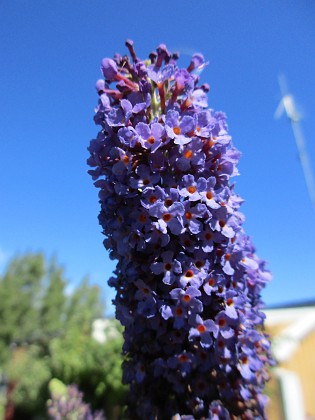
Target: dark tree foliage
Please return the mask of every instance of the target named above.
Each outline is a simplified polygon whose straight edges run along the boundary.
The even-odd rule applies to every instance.
[[[118,405],[122,406],[125,390],[121,384],[120,354],[121,350],[121,331],[117,324],[117,337],[102,344],[92,339],[92,324],[95,319],[104,317],[105,306],[98,287],[90,285],[87,277],[69,294],[67,287],[68,283],[65,278],[63,269],[54,258],[48,262],[42,253],[30,254],[13,258],[0,280],[0,372],[6,378],[7,386],[6,417],[14,419],[32,419],[39,415],[45,415],[49,381],[53,378],[57,378],[66,384],[74,383],[82,390],[87,401],[93,408],[107,410],[109,419],[115,414],[117,419]]]

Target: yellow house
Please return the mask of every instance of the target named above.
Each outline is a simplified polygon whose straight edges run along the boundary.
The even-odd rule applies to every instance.
[[[272,370],[272,378],[267,388],[267,392],[270,397],[270,402],[267,413],[269,420],[315,420],[315,300],[313,301],[305,302],[289,305],[273,307],[265,310],[266,316],[266,329],[271,337],[273,354],[276,361],[276,365]]]

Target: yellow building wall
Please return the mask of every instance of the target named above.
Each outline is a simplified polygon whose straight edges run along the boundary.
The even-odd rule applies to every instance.
[[[269,398],[269,402],[266,409],[266,415],[268,420],[285,420],[283,412],[281,395],[279,383],[276,378],[271,371],[271,380],[267,383],[265,391],[266,394]]]
[[[300,379],[303,392],[306,415],[315,419],[315,331],[302,340],[298,348],[294,353],[290,360],[284,363],[279,366],[292,371],[298,375]]]

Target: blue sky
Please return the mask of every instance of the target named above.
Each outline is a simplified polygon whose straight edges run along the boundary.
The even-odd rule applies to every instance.
[[[98,130],[92,119],[97,99],[94,83],[100,76],[100,60],[117,52],[126,53],[124,43],[127,38],[133,39],[138,56],[144,58],[162,41],[171,51],[178,50],[181,54],[180,64],[185,66],[194,51],[202,52],[210,63],[202,75],[202,81],[210,84],[209,107],[227,112],[229,127],[234,143],[243,154],[239,167],[241,175],[236,180],[236,191],[246,199],[242,209],[246,217],[245,230],[253,239],[259,256],[268,261],[274,278],[262,295],[267,304],[272,304],[315,297],[315,215],[309,198],[291,128],[287,119],[274,120],[273,115],[281,97],[277,77],[280,72],[285,73],[290,88],[303,115],[302,127],[310,160],[315,171],[315,4],[312,0],[288,1],[235,0],[162,1],[156,2],[144,1],[68,0],[0,0],[0,201],[0,264],[3,269],[8,258],[18,253],[44,251],[48,256],[57,255],[59,262],[65,266],[66,277],[74,283],[89,274],[92,282],[101,285],[108,300],[114,295],[105,284],[114,266],[102,245],[103,238],[97,219],[99,210],[97,191],[87,173],[87,146]]]

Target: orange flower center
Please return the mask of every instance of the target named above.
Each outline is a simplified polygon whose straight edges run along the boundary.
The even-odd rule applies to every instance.
[[[193,154],[192,150],[188,150],[184,153],[184,157],[187,159],[190,159],[191,158]]]
[[[248,363],[248,359],[246,355],[244,355],[241,357],[241,361],[243,364],[247,364]]]
[[[194,217],[193,216],[191,212],[187,212],[186,211],[185,216],[188,220],[190,220]]]
[[[214,278],[210,278],[208,281],[209,286],[213,287],[215,284],[215,279]]]
[[[162,218],[164,218],[162,219],[166,222],[168,222],[172,219],[172,215],[169,213],[165,213]]]
[[[193,278],[193,271],[191,270],[187,270],[186,274],[185,272],[185,277],[191,278],[192,276]]]
[[[181,132],[180,126],[179,128],[178,126],[173,128],[173,132],[177,135],[179,135]]]
[[[221,318],[222,319],[219,319],[218,323],[219,327],[223,327],[227,324],[226,323],[225,319]]]
[[[165,201],[165,205],[168,207],[172,205],[173,203],[174,202],[170,199],[166,199]]]
[[[206,327],[203,325],[201,324],[197,326],[197,331],[198,329],[199,333],[204,334],[202,333],[206,332]]]
[[[187,355],[183,354],[178,357],[179,361],[183,363],[188,361],[188,359]]]
[[[145,223],[147,220],[147,218],[145,214],[140,214],[139,216],[139,220],[141,223]]]
[[[175,312],[177,316],[181,316],[183,313],[182,307],[181,309],[180,307],[175,309],[177,310]]]
[[[199,269],[203,267],[204,263],[204,262],[199,260],[195,262],[195,266]]]

